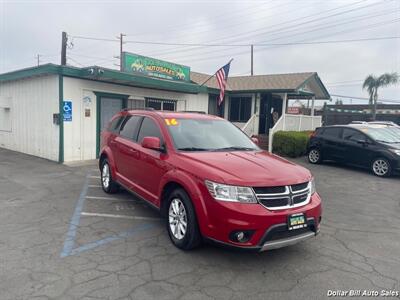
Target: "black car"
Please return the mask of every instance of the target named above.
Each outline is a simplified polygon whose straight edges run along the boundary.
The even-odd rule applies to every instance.
[[[335,161],[370,168],[375,175],[385,177],[400,171],[400,129],[393,127],[382,125],[360,124],[349,124],[351,125],[329,126],[319,128],[312,134],[308,144],[308,158],[309,162],[315,164],[320,163],[325,160]]]

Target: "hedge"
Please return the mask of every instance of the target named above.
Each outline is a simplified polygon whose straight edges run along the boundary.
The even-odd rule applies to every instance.
[[[297,157],[306,154],[307,145],[311,132],[307,131],[300,131],[302,132],[294,131],[279,131],[274,134],[273,139],[273,152],[279,155],[291,157]]]

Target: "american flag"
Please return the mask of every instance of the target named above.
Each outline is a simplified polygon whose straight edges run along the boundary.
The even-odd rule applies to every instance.
[[[226,85],[227,80],[230,67],[231,60],[224,66],[217,71],[216,74],[217,81],[220,89],[220,93],[218,101],[218,105],[219,107],[222,103],[224,99],[224,96]]]

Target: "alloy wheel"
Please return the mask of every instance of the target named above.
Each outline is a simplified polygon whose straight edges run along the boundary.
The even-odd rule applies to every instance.
[[[378,159],[374,161],[373,166],[373,170],[376,175],[380,176],[384,176],[388,173],[389,169],[389,165],[388,164],[385,160],[381,159]]]
[[[320,155],[318,150],[314,149],[312,149],[309,153],[308,158],[309,156],[309,161],[312,163],[317,163],[320,158]]]
[[[187,215],[186,210],[183,203],[180,199],[176,198],[174,198],[171,202],[169,208],[169,217],[168,217],[170,229],[171,232],[176,239],[180,240],[184,238],[187,230]]]
[[[106,162],[103,166],[102,173],[102,183],[104,188],[107,189],[108,189],[110,182],[110,177],[109,166]]]

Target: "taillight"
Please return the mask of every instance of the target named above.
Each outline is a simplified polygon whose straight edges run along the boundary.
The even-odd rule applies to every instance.
[[[310,137],[315,137],[317,133],[316,129],[315,131],[311,133]]]

